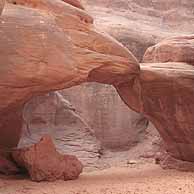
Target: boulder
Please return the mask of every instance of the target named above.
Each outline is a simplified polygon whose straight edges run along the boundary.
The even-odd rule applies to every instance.
[[[30,176],[33,181],[52,181],[60,179],[63,180],[70,180],[77,179],[81,172],[82,172],[83,166],[81,162],[74,156],[68,155],[63,155],[57,152],[50,136],[46,135],[41,138],[42,139],[38,143],[29,147],[25,148],[23,148],[13,151],[12,156],[16,163],[22,168],[26,169]]]
[[[164,141],[166,151],[172,156],[181,160],[194,161],[194,143],[193,139],[194,135],[194,122],[193,118],[194,94],[193,80],[194,72],[194,67],[190,64],[178,62],[170,62],[166,63],[142,63],[140,76],[139,76],[129,83],[122,84],[116,88],[123,99],[130,108],[145,115],[146,118],[154,124]]]
[[[147,49],[145,54],[143,58],[143,62],[146,63],[154,63],[163,62],[161,63],[168,62],[185,62],[194,65],[194,35],[188,35],[186,36],[170,37]]]

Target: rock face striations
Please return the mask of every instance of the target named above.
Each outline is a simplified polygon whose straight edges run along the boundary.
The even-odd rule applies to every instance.
[[[192,63],[192,56],[188,53],[192,53],[193,43],[193,36],[178,37],[166,40],[158,45],[151,48],[146,52],[144,59],[145,63],[139,64],[134,56],[124,47],[106,34],[95,29],[92,17],[88,15],[76,1],[47,0],[27,1],[17,0],[12,4],[7,4],[0,18],[0,128],[0,141],[1,155],[7,156],[8,150],[10,151],[17,146],[20,139],[23,119],[23,106],[32,97],[51,91],[68,88],[86,82],[96,82],[114,85],[124,102],[131,108],[137,112],[143,114],[155,125],[164,141],[168,153],[172,156],[182,160],[194,161],[194,143],[193,139],[194,133],[193,111],[194,102],[193,98],[194,94],[193,84],[194,70]],[[189,57],[184,57],[184,53],[187,53]],[[27,164],[23,159],[22,165]],[[19,157],[14,157],[17,162]],[[178,50],[174,55],[174,49]],[[6,166],[4,161],[2,168]],[[25,157],[26,149],[23,154]]]
[[[95,168],[100,156],[99,151],[101,149],[101,145],[95,136],[92,130],[85,119],[81,116],[74,106],[67,100],[58,92],[50,92],[50,93],[39,96],[33,98],[25,105],[23,113],[24,121],[25,119],[22,136],[19,143],[18,147],[20,148],[29,146],[39,141],[43,134],[49,134],[53,138],[55,146],[60,153],[69,154],[77,156],[84,166],[84,170],[89,170]]]

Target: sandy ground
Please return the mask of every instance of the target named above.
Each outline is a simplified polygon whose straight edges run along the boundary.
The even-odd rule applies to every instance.
[[[131,167],[113,168],[95,172],[82,174],[78,180],[65,182],[63,181],[51,182],[47,182],[35,183],[21,177],[17,179],[9,178],[9,179],[1,177],[0,182],[0,194],[158,194],[194,194],[194,173],[188,172],[180,172],[172,170],[163,170],[158,166],[154,164],[145,164],[143,165],[131,165]]]

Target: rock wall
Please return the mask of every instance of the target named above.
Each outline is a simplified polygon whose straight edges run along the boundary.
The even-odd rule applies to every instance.
[[[88,0],[82,0],[82,1],[86,8],[95,19],[95,22],[99,29],[103,30],[107,32],[119,41],[124,45],[141,61],[145,52],[147,48],[170,36],[180,35],[185,34],[190,34],[194,33],[193,27],[194,15],[193,9],[194,3],[189,0],[181,0],[183,1],[175,0],[132,0],[96,0],[92,1]]]
[[[82,116],[79,115],[74,106],[61,95],[57,92],[51,92],[45,95],[35,97],[26,104],[24,110],[23,115],[24,121],[23,135],[20,141],[19,147],[29,146],[35,143],[37,143],[44,134],[48,134],[52,137],[57,149],[60,153],[67,154],[72,154],[78,157],[82,162],[86,168],[90,169],[94,168],[98,161],[100,154],[101,147],[100,143],[96,138],[92,130]]]
[[[129,109],[122,101],[114,88],[108,85],[97,84],[95,83],[89,83],[91,84],[86,84],[65,90],[61,91],[66,100],[67,99],[72,102],[83,118],[84,118],[94,131],[96,136],[100,141],[103,147],[113,150],[126,150],[135,145],[142,140],[145,134],[145,129],[148,123],[146,119],[142,116]]]

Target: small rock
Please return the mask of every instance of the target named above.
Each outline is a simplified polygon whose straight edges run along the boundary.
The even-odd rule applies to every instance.
[[[30,176],[33,181],[54,181],[58,179],[66,180],[70,180],[77,179],[81,172],[82,172],[83,166],[81,162],[74,156],[68,155],[63,155],[57,152],[50,136],[49,135],[45,135],[38,143],[26,148],[22,148],[14,151],[12,154],[13,157],[16,162],[20,167],[25,168],[28,172]]]

